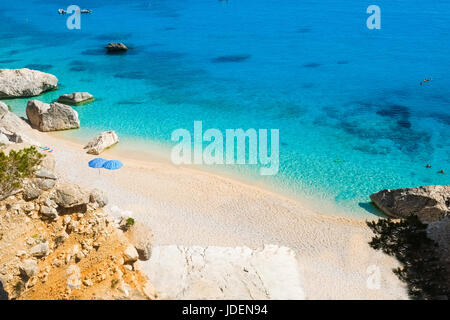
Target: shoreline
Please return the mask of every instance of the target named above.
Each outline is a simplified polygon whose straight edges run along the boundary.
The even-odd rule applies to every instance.
[[[33,135],[40,143],[50,145],[55,149],[53,155],[56,159],[58,177],[91,189],[96,188],[106,191],[111,203],[105,208],[114,216],[113,208],[118,207],[122,211],[130,211],[135,219],[149,226],[154,232],[156,246],[172,245],[209,247],[213,246],[230,247],[248,247],[252,249],[260,249],[267,245],[276,245],[291,248],[295,254],[307,299],[408,299],[405,287],[391,271],[399,265],[395,259],[370,248],[368,244],[373,234],[362,220],[325,214],[310,209],[302,203],[253,185],[249,185],[242,182],[191,167],[180,167],[160,161],[143,161],[120,156],[114,148],[103,152],[101,157],[122,159],[126,165],[119,171],[96,170],[88,167],[87,162],[96,156],[86,154],[81,144],[61,138],[59,134],[37,132],[33,129]],[[373,290],[367,287],[368,268],[374,265],[379,266],[383,281],[379,290]]]
[[[322,198],[316,194],[303,195],[289,191],[289,185],[280,183],[272,183],[256,179],[254,174],[246,174],[240,175],[237,171],[227,168],[220,170],[218,166],[180,165],[175,165],[171,163],[169,154],[171,148],[153,140],[142,138],[135,138],[127,137],[122,140],[119,136],[120,143],[105,151],[108,154],[126,162],[126,160],[137,161],[143,163],[157,163],[185,169],[193,172],[209,174],[216,177],[230,180],[230,182],[239,183],[249,187],[253,187],[276,196],[301,204],[305,209],[317,213],[326,215],[347,218],[362,221],[377,219],[382,217],[382,213],[377,214],[369,212],[353,212],[349,213],[346,209],[327,199]],[[49,135],[56,139],[68,142],[78,147],[82,150],[84,145],[90,139],[89,137],[71,136],[69,131],[63,131],[59,132],[50,132]],[[142,146],[151,146],[151,151],[142,150]],[[126,147],[122,141],[132,143]]]

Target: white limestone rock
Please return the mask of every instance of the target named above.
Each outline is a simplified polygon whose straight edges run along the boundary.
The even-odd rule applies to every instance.
[[[84,149],[87,149],[87,153],[95,155],[98,155],[107,149],[118,143],[119,141],[117,134],[113,131],[107,131],[101,133],[92,140],[86,145]]]
[[[253,250],[247,247],[201,247],[197,246],[189,247],[171,245],[154,247],[151,259],[146,262],[141,262],[143,270],[152,280],[153,285],[160,294],[158,296],[163,299],[226,299],[290,299],[301,300],[306,298],[302,287],[300,274],[295,254],[291,249],[272,245],[265,246],[263,249]]]
[[[92,101],[94,98],[94,96],[87,92],[73,92],[75,93],[61,95],[58,99],[57,102],[65,104],[74,105],[76,105],[86,103]]]
[[[35,96],[47,91],[57,89],[58,79],[53,75],[35,70],[31,70],[26,68],[21,69],[0,69],[0,98],[28,97]]]
[[[58,103],[47,104],[37,100],[32,100],[27,103],[26,113],[29,120],[32,125],[39,130],[44,132],[65,130],[72,129],[80,128],[80,121],[78,117],[78,113],[69,106]]]

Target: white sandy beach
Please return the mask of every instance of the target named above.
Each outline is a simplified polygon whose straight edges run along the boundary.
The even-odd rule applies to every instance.
[[[125,166],[118,171],[90,169],[86,163],[94,157],[85,153],[82,145],[51,134],[45,134],[34,131],[33,135],[41,145],[51,146],[54,150],[59,177],[89,188],[98,188],[107,192],[110,200],[109,209],[116,205],[123,210],[132,210],[134,218],[149,225],[155,234],[155,245],[247,247],[258,250],[267,245],[277,245],[290,248],[295,252],[306,299],[408,299],[405,287],[391,271],[397,264],[394,259],[372,249],[367,245],[372,233],[363,221],[321,214],[311,210],[296,201],[254,186],[249,185],[205,171],[175,166],[157,159],[137,160],[119,153],[113,149],[106,151],[101,157],[123,160]],[[373,270],[380,270],[380,287],[376,288],[366,285]]]

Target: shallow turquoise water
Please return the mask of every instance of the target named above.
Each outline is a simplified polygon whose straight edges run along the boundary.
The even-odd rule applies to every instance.
[[[274,177],[259,177],[255,166],[233,167],[229,169],[299,196],[337,205],[340,209],[362,216],[374,210],[368,205],[368,195],[381,189],[433,184],[449,184],[449,175],[436,174],[440,168],[450,172],[450,26],[448,20],[450,1],[376,1],[382,11],[382,30],[366,29],[366,5],[357,0],[342,1],[250,0],[245,1],[187,0],[76,1],[80,7],[93,9],[93,15],[82,15],[82,30],[67,30],[65,17],[57,14],[57,9],[68,5],[62,1],[19,1],[3,0],[0,4],[0,68],[30,67],[55,74],[60,79],[60,90],[39,96],[42,101],[52,101],[61,94],[76,91],[88,91],[98,98],[95,102],[77,108],[84,128],[69,135],[83,137],[103,129],[115,129],[124,140],[136,138],[154,141],[170,148],[170,133],[177,128],[193,129],[193,120],[202,120],[204,128],[280,128],[280,173]],[[125,55],[105,55],[103,46],[112,41],[122,41],[133,48]],[[23,115],[27,100],[8,100],[16,112]],[[420,87],[420,80],[431,76],[434,80]],[[425,169],[427,162],[433,165],[432,169]]]

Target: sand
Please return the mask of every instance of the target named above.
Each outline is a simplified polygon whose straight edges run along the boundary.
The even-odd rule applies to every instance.
[[[120,160],[126,165],[118,171],[92,169],[86,164],[94,157],[85,153],[81,144],[63,138],[59,135],[34,132],[36,142],[53,148],[59,177],[89,188],[98,188],[106,191],[111,202],[106,209],[111,210],[114,206],[133,212],[133,217],[151,227],[155,235],[155,245],[247,247],[260,250],[265,245],[276,245],[290,248],[295,252],[306,299],[407,299],[407,294],[404,286],[391,271],[398,265],[394,259],[370,248],[367,244],[373,234],[363,221],[317,213],[299,202],[261,188],[209,172],[185,167],[179,167],[147,154],[144,161],[141,157],[118,152],[116,147],[103,153],[101,157]]]

